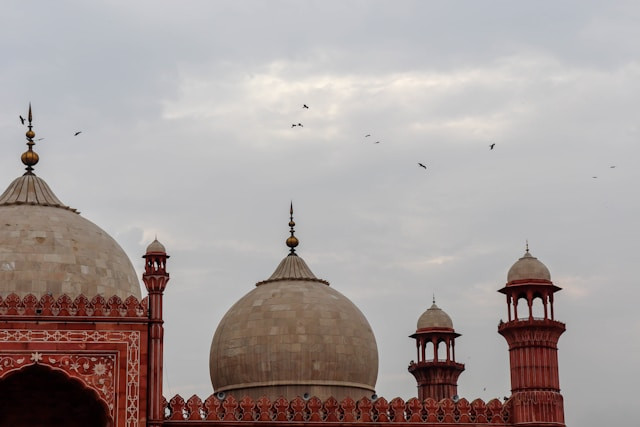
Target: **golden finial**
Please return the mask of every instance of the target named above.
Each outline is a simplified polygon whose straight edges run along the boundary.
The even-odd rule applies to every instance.
[[[28,130],[26,133],[27,144],[28,146],[28,151],[24,152],[21,157],[23,164],[27,166],[25,175],[32,175],[33,167],[39,162],[39,157],[37,153],[33,149],[35,133],[32,129],[32,110],[31,105],[29,102],[28,123]]]
[[[526,253],[529,253],[529,251],[528,238],[526,241]]]
[[[290,231],[291,236],[286,239],[286,245],[290,248],[290,252],[289,256],[297,256],[295,253],[295,247],[297,247],[299,243],[298,239],[294,236],[294,229],[295,223],[293,220],[293,210],[292,203],[291,201],[290,210],[290,219],[289,223]]]

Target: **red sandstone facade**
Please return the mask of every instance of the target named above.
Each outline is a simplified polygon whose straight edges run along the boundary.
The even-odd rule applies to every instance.
[[[564,427],[563,401],[559,386],[557,352],[557,341],[566,327],[554,319],[553,294],[560,289],[547,280],[523,280],[510,282],[500,291],[506,295],[509,312],[508,321],[500,323],[499,332],[509,343],[512,395],[506,402],[449,398],[457,393],[457,378],[465,366],[455,362],[454,340],[458,335],[452,330],[416,331],[418,360],[409,370],[417,377],[419,397],[405,401],[399,398],[388,401],[383,398],[338,401],[332,398],[322,401],[316,398],[237,400],[231,395],[221,400],[213,395],[204,400],[194,395],[186,400],[177,394],[168,401],[162,397],[162,372],[163,340],[162,297],[169,278],[166,268],[167,253],[152,244],[146,255],[143,280],[150,295],[142,300],[78,296],[74,301],[64,295],[57,299],[45,295],[39,300],[32,296],[0,298],[0,425],[121,426],[228,426],[328,424],[346,426],[363,425],[486,426]],[[427,360],[423,350],[427,341],[434,343],[445,342],[447,359],[438,360],[437,349],[433,360]],[[528,318],[517,318],[517,301],[525,298],[529,308]],[[544,304],[544,318],[534,319],[531,308],[537,298]]]
[[[0,301],[0,426],[47,425],[54,419],[55,425],[74,426],[100,425],[119,426],[144,426],[148,417],[147,383],[149,364],[149,326],[147,298],[140,302],[133,297],[123,301],[116,297],[106,300],[99,296],[89,299],[81,295],[73,301],[64,295],[56,300],[47,295],[37,301],[31,294],[22,299],[14,295],[10,295]],[[81,404],[69,406],[69,402],[91,402],[84,411]]]

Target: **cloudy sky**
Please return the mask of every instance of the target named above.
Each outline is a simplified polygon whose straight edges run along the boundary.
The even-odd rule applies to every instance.
[[[171,279],[165,298],[165,396],[212,393],[208,370],[209,345],[217,324],[229,307],[259,281],[267,279],[285,254],[289,203],[294,202],[299,251],[316,275],[350,298],[366,314],[377,338],[381,364],[376,391],[387,398],[416,396],[415,381],[405,368],[416,352],[410,334],[435,293],[438,305],[452,317],[457,331],[456,357],[467,366],[459,381],[459,394],[469,399],[501,397],[510,393],[507,344],[497,332],[498,321],[506,316],[506,303],[497,290],[505,284],[508,268],[523,254],[527,238],[532,252],[549,267],[554,283],[564,289],[556,295],[555,316],[568,326],[559,343],[560,378],[568,426],[628,425],[637,404],[640,338],[637,244],[640,237],[638,184],[640,180],[640,4],[634,1],[478,1],[218,1],[6,2],[0,15],[0,133],[1,137],[0,180],[7,185],[23,171],[18,157],[25,150],[24,129],[17,119],[32,101],[40,158],[36,170],[63,201],[116,237],[140,272],[142,252],[156,234],[169,250]]]

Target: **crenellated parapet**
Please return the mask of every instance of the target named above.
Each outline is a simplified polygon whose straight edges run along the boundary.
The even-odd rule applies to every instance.
[[[218,396],[214,394],[203,401],[198,396],[194,395],[186,401],[178,394],[169,401],[165,401],[165,419],[163,425],[201,425],[235,423],[246,424],[261,423],[267,425],[297,425],[310,422],[347,424],[354,423],[360,424],[365,423],[420,424],[427,426],[467,425],[476,427],[510,425],[511,400],[503,403],[496,398],[486,403],[479,398],[469,403],[466,399],[454,400],[446,398],[438,402],[430,398],[421,401],[414,397],[405,402],[400,398],[395,398],[389,402],[383,398],[372,400],[365,397],[357,401],[349,397],[339,401],[333,398],[323,401],[316,397],[305,399],[299,396],[289,401],[283,397],[272,401],[265,397],[256,400],[246,397],[239,401],[232,396]]]
[[[130,296],[124,300],[115,295],[107,299],[100,295],[95,296],[90,300],[82,294],[73,299],[64,294],[56,298],[51,295],[45,295],[39,298],[31,294],[21,297],[13,292],[4,298],[0,296],[0,316],[34,317],[40,319],[47,317],[59,318],[70,317],[76,319],[85,318],[113,320],[112,318],[144,319],[148,318],[148,296],[139,301],[135,296]]]

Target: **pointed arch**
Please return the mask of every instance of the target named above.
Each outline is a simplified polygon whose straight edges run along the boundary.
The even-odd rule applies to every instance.
[[[0,380],[0,411],[0,425],[40,426],[45,425],[49,426],[82,427],[87,426],[112,427],[113,423],[106,404],[95,391],[87,387],[79,380],[71,377],[62,371],[39,364],[33,364],[10,373]]]

